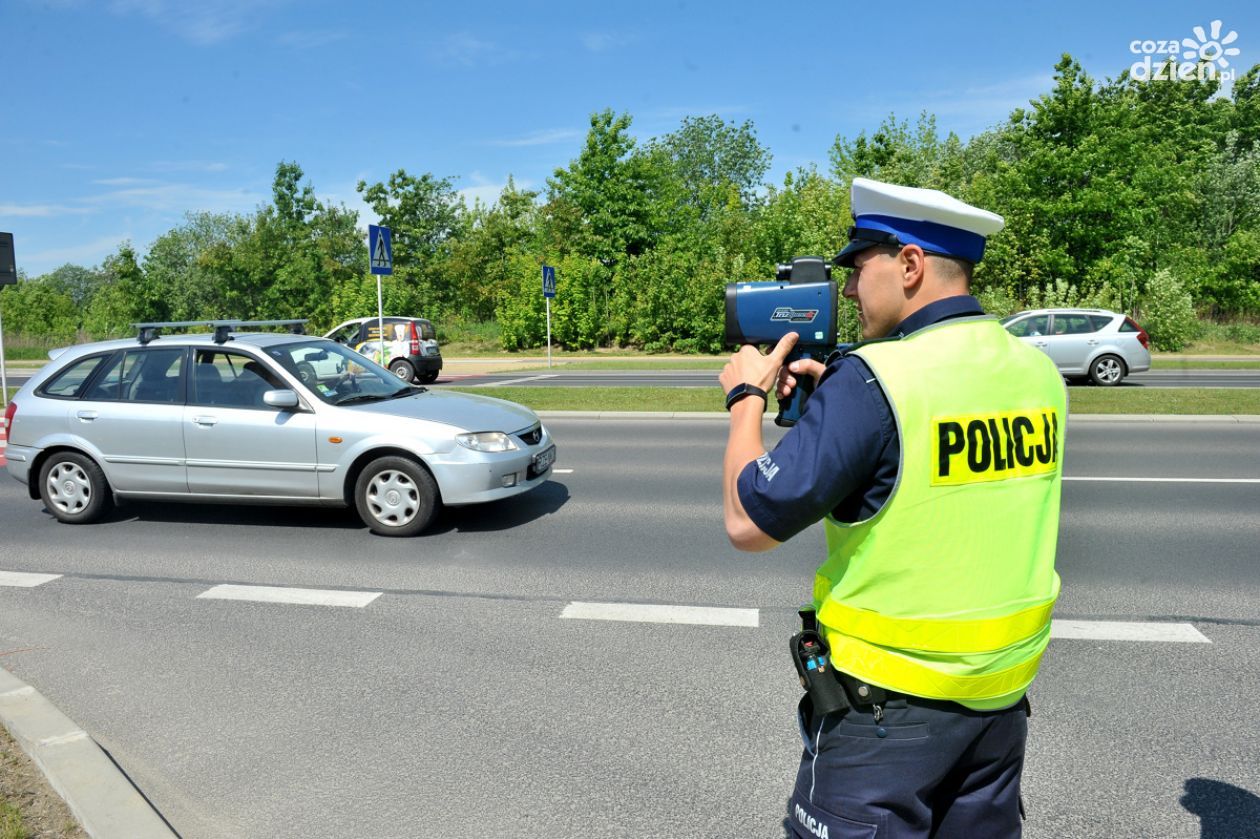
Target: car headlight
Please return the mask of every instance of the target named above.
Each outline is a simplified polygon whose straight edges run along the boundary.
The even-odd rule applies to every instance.
[[[474,432],[458,434],[455,439],[460,445],[472,450],[482,452],[503,452],[517,450],[517,446],[509,436],[502,432]]]

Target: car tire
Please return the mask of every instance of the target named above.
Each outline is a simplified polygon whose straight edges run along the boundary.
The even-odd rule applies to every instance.
[[[300,362],[297,366],[297,374],[302,384],[308,387],[314,387],[317,382],[317,375],[313,366],[308,362]]]
[[[1116,355],[1101,355],[1091,363],[1089,369],[1089,378],[1095,385],[1109,387],[1118,385],[1127,373],[1123,360]]]
[[[405,382],[410,382],[414,379],[415,373],[410,363],[405,360],[400,359],[391,363],[389,369],[397,378]]]
[[[397,456],[389,456],[375,459],[365,467],[356,481],[354,495],[356,508],[362,520],[372,532],[382,536],[403,537],[416,535],[430,525],[441,505],[438,487],[426,468],[413,460]]]
[[[61,522],[69,524],[87,524],[98,520],[106,514],[113,504],[111,491],[103,471],[90,457],[76,452],[65,451],[54,453],[44,462],[39,472],[39,489],[41,499],[50,513]]]
[[[439,375],[439,371],[429,371],[424,373],[419,376],[419,381],[424,384],[430,384],[436,381]]]

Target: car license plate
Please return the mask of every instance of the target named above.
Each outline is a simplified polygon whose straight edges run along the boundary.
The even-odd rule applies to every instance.
[[[539,475],[547,471],[551,467],[555,460],[556,454],[556,449],[554,445],[546,450],[535,456],[533,460],[531,471],[535,476]]]

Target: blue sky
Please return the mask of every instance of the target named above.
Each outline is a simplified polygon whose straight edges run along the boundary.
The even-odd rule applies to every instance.
[[[1050,88],[1053,64],[1069,51],[1097,78],[1113,76],[1141,57],[1129,52],[1134,39],[1176,40],[1222,19],[1221,37],[1236,30],[1231,68],[1260,63],[1260,7],[1250,3],[1192,4],[1166,2],[944,3],[739,2],[537,3],[339,3],[328,0],[1,0],[0,27],[3,128],[0,132],[0,230],[14,232],[18,266],[33,277],[67,262],[94,266],[128,239],[142,250],[191,210],[249,212],[268,200],[276,162],[297,160],[321,197],[360,211],[360,226],[376,221],[353,190],[358,179],[381,180],[397,169],[452,177],[465,196],[493,200],[510,174],[520,186],[543,189],[548,175],[577,156],[592,112],[608,107],[634,116],[633,132],[642,140],[674,130],[685,115],[716,114],[738,122],[750,119],[774,158],[771,181],[800,165],[825,166],[834,138],[872,131],[889,112],[912,119],[921,109],[936,114],[940,128],[967,137],[1004,120],[1011,110]]]

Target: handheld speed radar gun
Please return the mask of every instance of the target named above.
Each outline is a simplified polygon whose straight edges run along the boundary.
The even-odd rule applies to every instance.
[[[837,347],[837,283],[831,279],[831,267],[822,257],[797,257],[789,264],[778,264],[775,281],[742,282],[727,284],[725,296],[725,343],[732,348],[747,344],[773,346],[787,333],[796,332],[800,337],[785,363],[808,357],[822,362]],[[779,399],[779,411],[774,423],[788,428],[798,421],[815,384],[810,376],[799,376],[797,385],[787,399]]]

